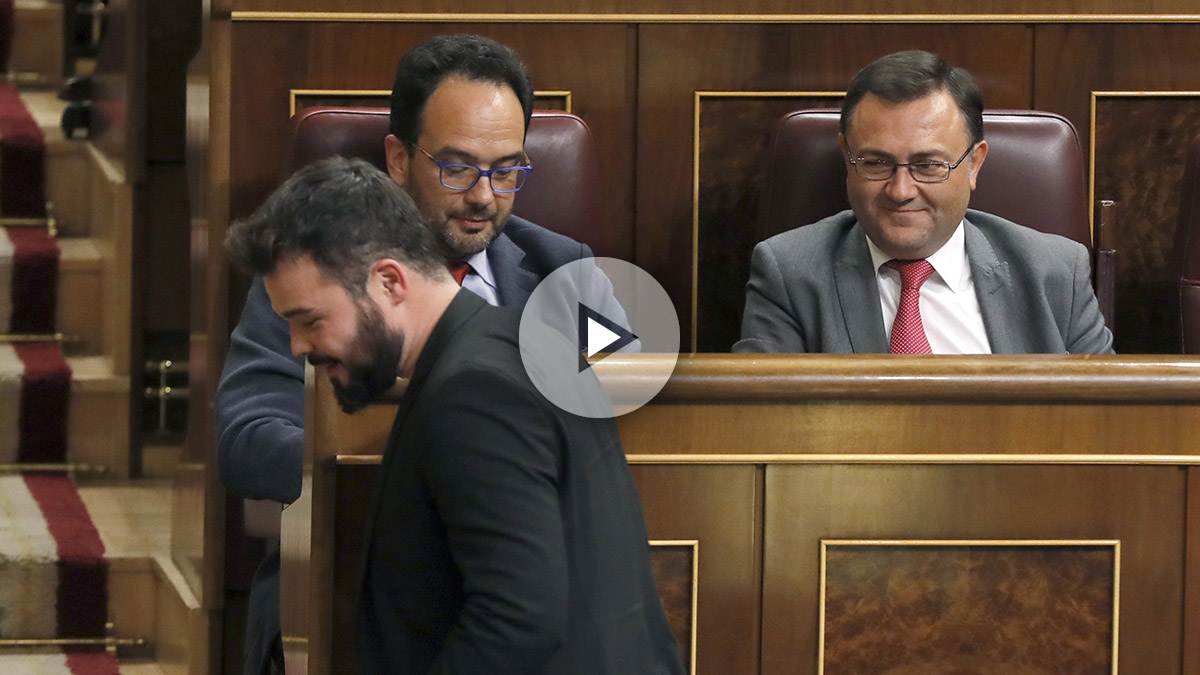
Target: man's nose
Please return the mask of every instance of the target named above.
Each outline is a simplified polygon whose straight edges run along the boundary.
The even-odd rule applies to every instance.
[[[475,185],[466,191],[465,198],[468,203],[475,205],[487,205],[495,201],[495,196],[492,188],[490,176],[480,176]]]
[[[897,166],[892,176],[886,183],[884,187],[886,194],[893,200],[897,202],[904,202],[916,197],[918,193],[918,184],[906,166]]]
[[[310,342],[295,332],[292,332],[290,337],[291,349],[292,352],[295,356],[304,357],[312,351],[312,346]]]

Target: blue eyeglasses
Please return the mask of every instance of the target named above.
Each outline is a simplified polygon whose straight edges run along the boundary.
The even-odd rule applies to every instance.
[[[461,191],[469,190],[474,187],[481,177],[489,177],[491,189],[497,193],[513,193],[520,190],[532,169],[526,157],[526,165],[497,167],[485,170],[473,165],[440,160],[419,146],[415,147],[438,166],[440,183],[445,187],[452,190]]]

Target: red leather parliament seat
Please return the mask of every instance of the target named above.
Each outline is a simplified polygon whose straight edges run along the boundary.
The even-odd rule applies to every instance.
[[[1112,327],[1114,256],[1112,250],[1096,250],[1093,244],[1083,158],[1076,130],[1068,120],[1056,114],[1036,111],[994,110],[984,111],[984,134],[990,148],[969,206],[1041,231],[1061,235],[1086,245],[1093,253],[1093,281],[1105,321]],[[768,165],[758,215],[761,233],[811,223],[849,208],[845,184],[846,173],[844,157],[838,143],[839,111],[830,109],[793,111],[780,119],[767,152]]]

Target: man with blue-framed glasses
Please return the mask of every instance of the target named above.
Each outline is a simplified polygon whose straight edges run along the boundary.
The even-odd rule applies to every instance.
[[[1090,280],[1090,257],[1085,247],[1062,237],[1039,232],[967,207],[989,148],[983,136],[983,98],[970,74],[925,51],[909,51],[884,56],[864,68],[852,79],[842,106],[839,140],[847,168],[847,196],[852,209],[768,239],[755,247],[740,338],[733,350],[743,352],[908,353],[912,354],[1021,353],[1112,353],[1112,335],[1105,325]]]

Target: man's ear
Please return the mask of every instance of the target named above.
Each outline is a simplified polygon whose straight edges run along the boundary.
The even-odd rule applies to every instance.
[[[371,267],[367,284],[368,294],[374,296],[381,306],[389,306],[401,304],[406,300],[412,272],[399,261],[389,258],[384,258],[379,260]]]
[[[842,156],[843,162],[848,162],[849,157],[848,153],[848,149],[846,140],[843,134],[839,132],[838,137],[838,141]],[[846,167],[849,169],[849,166]]]
[[[975,149],[970,157],[969,174],[969,184],[972,191],[976,188],[977,177],[986,157],[988,150],[988,145],[986,141],[981,141]]]
[[[385,139],[385,150],[388,172],[393,181],[402,187],[406,185],[409,175],[410,155],[403,142],[394,135],[390,133]]]

